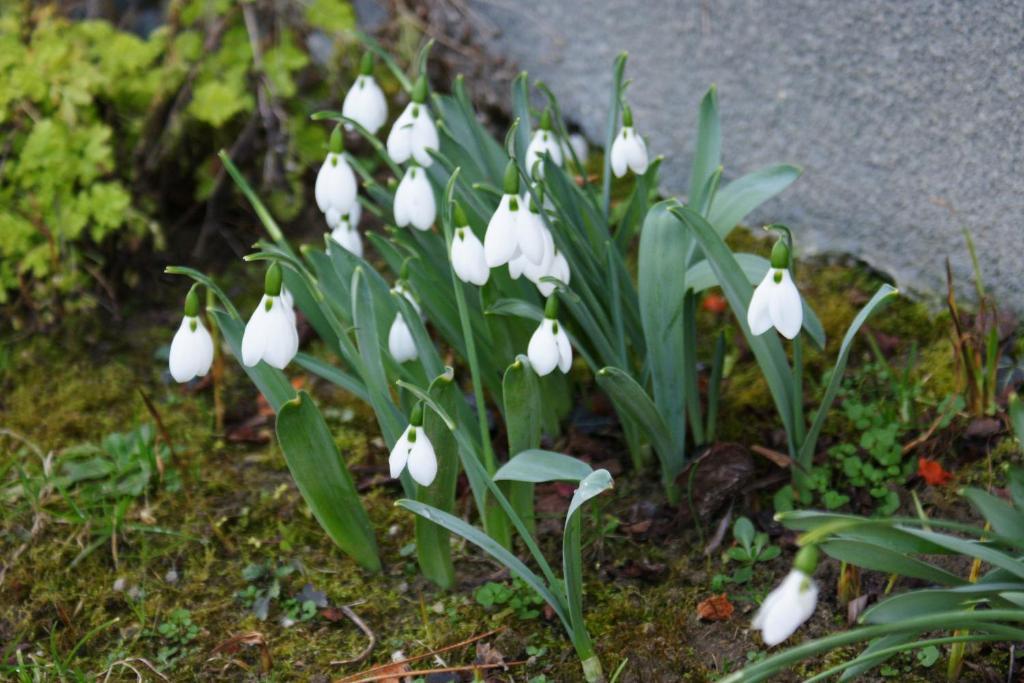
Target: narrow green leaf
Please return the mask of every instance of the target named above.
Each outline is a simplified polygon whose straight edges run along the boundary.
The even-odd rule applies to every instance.
[[[953,552],[979,559],[991,565],[1005,570],[1017,577],[1024,579],[1024,564],[1018,558],[978,541],[963,539],[923,529],[902,528],[908,533],[932,542]]]
[[[612,477],[606,469],[598,469],[580,481],[568,508],[563,539],[563,574],[569,618],[572,624],[573,642],[582,659],[586,659],[592,652],[592,647],[583,616],[583,591],[581,538],[582,534],[580,512],[585,503],[613,486]]]
[[[307,393],[301,391],[297,397],[284,403],[278,412],[276,432],[286,461],[293,478],[303,497],[324,530],[341,549],[367,570],[377,573],[381,566],[371,525],[354,485],[334,442],[327,424]]]
[[[996,533],[1016,541],[1018,548],[1024,547],[1024,513],[1017,511],[1004,501],[986,492],[976,488],[969,488],[962,491],[964,495],[992,526]]]
[[[856,565],[862,568],[921,579],[947,586],[954,586],[964,584],[965,580],[951,573],[927,563],[897,552],[872,544],[846,539],[834,539],[821,544],[822,551],[835,559]]]
[[[717,99],[717,87],[712,85],[700,102],[698,118],[697,140],[690,177],[687,202],[692,206],[701,206],[703,199],[702,192],[709,178],[721,164],[721,133]]]
[[[241,320],[240,314],[230,299],[216,283],[210,278],[204,274],[192,268],[177,266],[168,266],[164,272],[169,274],[184,275],[191,278],[204,286],[214,293],[226,311],[236,320]]]
[[[534,448],[520,452],[499,469],[494,476],[495,481],[504,480],[522,482],[540,483],[554,481],[580,481],[594,472],[588,464],[576,458],[561,453]]]
[[[779,164],[755,171],[732,182],[718,191],[708,215],[708,220],[721,237],[726,237],[751,212],[767,200],[782,192],[798,178],[802,172],[800,168],[786,164]]]
[[[543,400],[537,375],[529,368],[528,360],[520,356],[506,369],[502,384],[506,429],[508,440],[508,452],[513,456],[508,464],[498,470],[494,477],[495,481],[502,478],[500,474],[523,453],[539,447],[541,438]],[[533,506],[534,500],[534,486],[526,480],[504,477],[513,481],[508,484],[508,493],[511,504],[532,533],[535,527]]]
[[[906,618],[920,616],[935,612],[965,609],[972,605],[982,603],[1001,608],[1013,607],[998,597],[1001,591],[1024,590],[1024,584],[1003,583],[1001,584],[969,584],[949,589],[919,589],[888,598],[867,610],[860,619],[864,623],[896,623]]]
[[[672,202],[663,201],[650,208],[642,230],[638,255],[638,297],[653,391],[653,400],[661,419],[667,427],[672,446],[670,452],[661,454],[663,464],[676,474],[682,470],[685,454],[686,434],[687,368],[683,367],[686,355],[683,317],[674,315],[686,291],[686,269],[681,267],[689,252],[692,241],[684,226],[671,212]]]
[[[605,141],[602,174],[602,211],[606,218],[609,214],[611,195],[612,174],[610,164],[610,152],[619,128],[619,117],[622,101],[624,72],[628,56],[624,51],[617,55],[613,64],[611,93],[605,129]]]
[[[332,383],[351,393],[362,401],[369,403],[369,396],[363,383],[358,379],[334,366],[308,354],[301,352],[295,358],[296,364],[315,375]]]

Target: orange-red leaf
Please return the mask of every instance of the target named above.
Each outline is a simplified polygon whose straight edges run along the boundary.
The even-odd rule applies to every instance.
[[[919,457],[918,474],[928,485],[937,486],[946,484],[953,480],[953,474],[945,470],[938,461],[928,459],[924,457]]]
[[[698,618],[707,621],[725,621],[729,619],[734,611],[734,607],[729,600],[726,593],[713,596],[699,603],[697,609]]]

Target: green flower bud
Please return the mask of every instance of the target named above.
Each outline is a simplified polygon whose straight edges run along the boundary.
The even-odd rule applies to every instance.
[[[624,104],[623,107],[622,117],[622,121],[623,127],[633,127],[633,117],[631,109],[628,105]]]
[[[280,265],[274,261],[267,270],[265,278],[265,294],[269,297],[276,297],[280,295],[283,277]]]
[[[372,75],[374,66],[374,57],[371,51],[366,51],[361,59],[360,74],[368,76]]]
[[[557,319],[558,307],[558,300],[556,296],[552,296],[547,299],[545,306],[545,318],[553,320]]]
[[[411,411],[410,418],[410,425],[417,427],[421,426],[423,422],[423,407],[421,402],[418,402]]]
[[[453,215],[454,225],[457,227],[464,227],[469,225],[468,219],[462,206],[458,201],[454,202]]]
[[[185,316],[196,318],[199,312],[199,299],[197,291],[199,286],[197,282],[190,289],[186,297],[184,311]]]
[[[421,75],[416,82],[411,95],[413,102],[422,104],[426,101],[428,93],[428,84],[425,76]]]
[[[818,565],[820,555],[816,545],[809,545],[800,549],[795,558],[793,565],[794,569],[798,570],[809,576],[814,573]]]
[[[404,282],[408,281],[409,275],[409,263],[410,259],[403,260],[400,270],[399,279]]]
[[[504,186],[503,184],[504,193],[510,195],[518,195],[520,187],[520,181],[518,169],[514,159],[510,159],[506,166],[504,177]]]

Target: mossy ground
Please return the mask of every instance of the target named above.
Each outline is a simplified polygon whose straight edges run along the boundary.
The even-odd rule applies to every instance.
[[[367,575],[330,543],[304,505],[272,440],[241,443],[214,432],[210,389],[191,392],[169,383],[155,353],[175,325],[170,314],[142,316],[129,332],[94,320],[72,321],[60,335],[24,340],[10,347],[2,379],[0,469],[13,482],[18,462],[29,476],[40,467],[35,451],[54,454],[58,468],[62,449],[153,421],[138,392],[151,395],[172,440],[181,489],[172,492],[160,487],[131,504],[117,540],[117,562],[109,544],[102,544],[72,568],[71,562],[91,540],[91,526],[68,522],[67,503],[55,492],[36,509],[22,497],[5,498],[0,532],[4,572],[0,593],[0,666],[9,678],[19,658],[39,680],[101,679],[113,665],[112,680],[135,680],[127,662],[153,681],[141,658],[161,668],[170,680],[328,680],[388,661],[396,650],[414,656],[501,627],[506,630],[486,640],[509,661],[527,661],[487,676],[496,680],[579,681],[578,661],[556,621],[485,610],[473,598],[473,589],[488,579],[503,580],[505,575],[471,547],[456,545],[460,586],[445,594],[420,579],[408,546],[412,539],[412,517],[392,505],[399,491],[386,480],[385,454],[369,411],[326,386],[311,385],[358,481],[377,533],[386,570],[379,576]],[[708,559],[694,529],[669,523],[668,532],[648,537],[624,532],[620,524],[639,501],[662,502],[655,478],[626,470],[612,495],[586,520],[587,619],[607,673],[627,659],[620,681],[707,681],[762,655],[763,647],[747,627],[756,602],[788,567],[788,552],[756,573],[753,584],[729,592],[737,613],[726,622],[699,622],[695,606],[712,595],[711,577],[723,568],[716,552]],[[803,289],[820,314],[830,341],[825,354],[808,353],[809,372],[820,374],[857,307],[878,286],[877,278],[855,268],[817,263],[801,273]],[[925,361],[918,377],[936,397],[953,389],[954,378],[944,323],[913,302],[898,301],[872,321],[871,327],[906,343],[916,340]],[[766,443],[774,420],[769,398],[755,366],[741,354],[724,387],[720,437],[749,445]],[[334,605],[350,605],[376,635],[376,647],[360,664],[332,665],[332,661],[354,658],[368,640],[352,621],[319,616],[287,626],[282,623],[285,599],[298,593],[309,582]],[[250,585],[242,571],[252,563],[275,566],[295,563],[265,621],[259,620],[235,594]],[[229,425],[239,425],[260,412],[255,391],[229,361],[225,389]],[[827,563],[821,573],[823,605],[802,635],[820,635],[846,625],[834,594],[836,567]],[[957,464],[960,482],[985,481],[1020,452],[1007,440],[983,459]],[[180,642],[158,630],[178,609],[187,609],[199,633]],[[920,487],[926,505],[962,516],[964,509],[949,488]],[[273,663],[261,672],[260,647],[218,648],[236,635],[259,632]],[[937,680],[943,662],[928,670],[899,659],[899,681]],[[477,653],[472,645],[442,654],[445,665],[471,664]],[[737,500],[737,513],[755,514],[771,505],[755,496]],[[986,661],[977,656],[962,680],[985,680]],[[272,427],[255,423],[242,436],[269,437]],[[702,324],[724,324],[728,317],[702,312]],[[557,537],[548,536],[544,546],[555,557]],[[626,462],[628,457],[611,443],[608,452]],[[851,653],[832,653],[826,664]],[[852,364],[868,355],[861,346]],[[622,568],[640,567],[639,577]]]

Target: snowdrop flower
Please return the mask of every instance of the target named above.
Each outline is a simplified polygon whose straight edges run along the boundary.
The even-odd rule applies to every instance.
[[[246,325],[242,341],[242,361],[244,365],[251,367],[263,360],[269,365],[278,369],[284,369],[297,353],[299,341],[291,295],[282,287],[282,277],[280,266],[275,263],[268,269],[265,281],[265,293]]]
[[[328,225],[332,229],[338,227],[342,220],[346,220],[352,228],[357,228],[360,222],[362,213],[361,205],[357,200],[352,205],[348,213],[344,214],[334,209],[329,209],[325,214],[325,218]]]
[[[774,646],[788,639],[814,612],[818,594],[818,588],[811,575],[817,567],[818,553],[816,546],[808,546],[801,549],[797,555],[792,569],[779,586],[767,596],[752,621],[752,628],[762,631],[762,637],[766,645]]]
[[[544,154],[548,153],[555,164],[561,165],[563,160],[561,145],[557,137],[551,130],[551,117],[549,109],[544,111],[540,123],[540,128],[534,132],[526,152],[526,167],[532,177],[543,178],[543,164],[538,164]]]
[[[438,466],[434,448],[422,426],[423,412],[422,405],[418,404],[413,410],[410,419],[410,424],[396,443],[389,456],[389,470],[392,478],[398,478],[403,470],[407,468],[411,477],[421,486],[429,486],[436,477]]]
[[[481,286],[485,285],[489,278],[489,269],[485,258],[483,245],[469,226],[468,221],[461,205],[456,203],[454,209],[454,222],[456,226],[452,240],[450,256],[453,269],[458,278],[465,282]]]
[[[169,356],[169,371],[176,382],[184,383],[207,374],[212,364],[214,352],[213,342],[210,334],[198,317],[199,304],[196,292],[198,285],[193,285],[186,298],[185,309],[182,323],[172,339]]]
[[[371,134],[376,134],[386,121],[387,117],[387,102],[383,92],[372,75],[373,71],[373,54],[367,51],[362,58],[360,74],[346,95],[343,104],[342,115],[357,122]],[[351,124],[346,124],[346,130],[352,130]]]
[[[388,340],[389,352],[398,363],[404,363],[418,358],[418,350],[410,329],[401,311],[396,314],[389,331]],[[405,265],[399,280],[391,290],[393,294],[404,297],[422,319],[422,312],[419,305],[408,288],[404,283],[407,276]]]
[[[589,146],[585,137],[577,132],[569,134],[568,138],[562,140],[561,149],[563,158],[567,161],[572,160],[574,154],[581,167],[585,167],[589,156]]]
[[[391,290],[393,294],[404,297],[410,304],[422,320],[424,317],[419,303],[415,298],[406,283],[408,282],[408,266],[406,261],[402,267],[399,279]]]
[[[643,139],[638,135],[633,127],[633,119],[631,110],[627,104],[623,109],[623,126],[614,140],[610,155],[610,165],[616,177],[623,177],[629,168],[636,176],[645,173],[648,167],[648,153]]]
[[[572,366],[572,349],[568,337],[557,321],[557,298],[549,298],[545,308],[545,318],[534,333],[529,341],[527,355],[531,365],[538,376],[544,376],[552,372],[556,367],[563,373],[567,373]]]
[[[803,314],[801,297],[793,281],[789,269],[790,251],[782,238],[773,247],[771,258],[771,268],[753,293],[747,312],[747,324],[754,335],[762,334],[774,326],[780,334],[789,339],[794,339],[800,332],[803,320]]]
[[[315,183],[314,192],[316,202],[321,211],[327,214],[330,209],[341,215],[349,213],[356,202],[357,186],[355,176],[347,161],[342,153],[343,145],[340,125],[332,133],[327,156],[318,173]]]
[[[434,162],[427,150],[440,148],[437,130],[431,117],[429,108],[426,104],[427,88],[425,77],[421,76],[417,82],[412,94],[412,100],[395,122],[388,136],[386,145],[389,156],[397,163],[403,163],[412,158],[421,166],[427,167]]]
[[[342,217],[331,232],[331,239],[346,250],[355,255],[361,257],[363,256],[363,245],[358,231],[350,222],[348,217]]]
[[[422,231],[429,230],[436,217],[436,202],[432,188],[427,178],[425,169],[414,164],[408,168],[397,189],[395,196],[393,210],[396,223],[400,228],[410,225]]]
[[[539,263],[544,258],[543,237],[540,231],[544,226],[535,205],[531,202],[529,212],[523,208],[523,199],[519,195],[519,177],[517,168],[514,160],[510,160],[506,168],[504,183],[504,193],[498,207],[489,221],[484,240],[484,255],[488,267],[493,268],[509,263],[522,255],[532,263]]]

